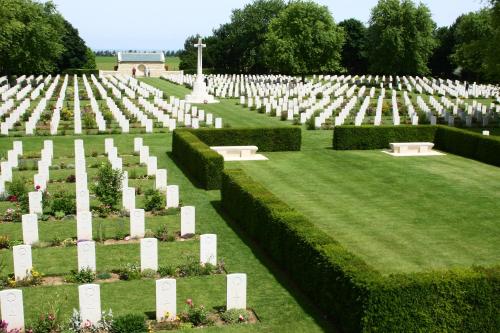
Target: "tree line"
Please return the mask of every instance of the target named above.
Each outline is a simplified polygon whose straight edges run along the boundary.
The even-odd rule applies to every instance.
[[[327,7],[310,1],[294,0],[287,3],[283,0],[257,0],[243,8],[233,10],[230,21],[213,30],[212,35],[203,37],[208,46],[204,51],[204,67],[215,72],[224,73],[278,73],[296,75],[327,73],[410,75],[425,75],[481,81],[500,81],[500,53],[496,51],[496,45],[500,45],[500,0],[486,0],[484,9],[462,15],[449,27],[437,27],[427,6],[421,3],[417,4],[412,0],[380,0],[372,10],[367,26],[355,18],[336,23]],[[200,36],[187,37],[181,57],[180,69],[195,70],[197,53],[194,45]]]
[[[88,48],[76,29],[58,13],[53,2],[40,3],[30,0],[0,0],[0,75],[25,74],[41,74],[61,72],[67,69],[96,69],[95,57],[93,51]]]

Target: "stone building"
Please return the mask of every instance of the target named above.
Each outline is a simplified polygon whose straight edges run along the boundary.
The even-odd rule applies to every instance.
[[[136,53],[122,52],[117,52],[118,61],[118,65],[117,72],[128,75],[132,75],[133,68],[136,68],[136,76],[146,76],[146,70],[150,70],[150,76],[154,77],[158,77],[166,73],[165,64],[165,58],[163,52]]]

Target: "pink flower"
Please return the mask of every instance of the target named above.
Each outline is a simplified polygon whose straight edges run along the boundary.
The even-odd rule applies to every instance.
[[[245,320],[243,316],[240,314],[238,318],[239,321],[242,322]]]
[[[87,328],[91,327],[92,325],[90,321],[88,320],[86,320],[84,324],[84,327]]]
[[[192,299],[187,299],[186,302],[186,304],[190,306],[191,308],[193,305]]]
[[[126,236],[124,239],[126,241],[128,241],[132,238],[130,236]]]

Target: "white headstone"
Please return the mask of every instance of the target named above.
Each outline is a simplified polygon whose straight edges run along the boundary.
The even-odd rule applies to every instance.
[[[222,128],[222,118],[215,118],[215,128],[218,129]]]
[[[179,205],[179,189],[178,185],[169,185],[168,187],[167,185],[166,200],[166,208],[177,208]]]
[[[28,193],[29,201],[29,213],[32,214],[41,214],[43,213],[42,202],[42,192],[36,191],[38,192],[30,192]]]
[[[13,289],[6,290],[0,291],[0,309],[3,321],[7,322],[6,332],[17,332],[15,331],[24,332],[24,317],[23,298],[21,290]]]
[[[139,152],[141,147],[143,146],[143,138],[134,138],[134,150],[135,152]]]
[[[84,189],[82,189],[76,193],[76,203],[77,213],[82,212],[90,211],[89,195],[89,191]]]
[[[181,235],[182,237],[195,234],[195,207],[193,206],[184,206],[182,207],[181,208]]]
[[[82,323],[88,322],[93,325],[96,325],[101,319],[101,311],[100,290],[100,286],[97,284],[85,284],[78,287],[79,294],[79,298],[80,316]]]
[[[174,320],[176,317],[176,279],[161,279],[156,281],[156,320],[159,322],[169,320]]]
[[[158,270],[158,240],[155,238],[144,238],[140,240],[140,245],[141,271],[149,269],[156,271]]]
[[[485,136],[489,136],[490,135],[490,131],[484,130],[486,131],[482,131],[482,134]]]
[[[213,234],[205,234],[200,236],[200,263],[203,264],[209,263],[215,266],[217,263],[217,235]]]
[[[167,170],[165,169],[158,169],[156,170],[155,179],[155,188],[160,191],[165,192],[167,189]]]
[[[142,146],[140,149],[140,164],[146,164],[148,160],[149,156],[149,147],[147,146]]]
[[[7,161],[5,161],[0,163],[0,167],[3,179],[6,181],[11,182],[12,180],[12,169],[10,163]]]
[[[26,215],[22,215],[22,223],[23,239],[23,243],[26,245],[31,245],[35,244],[39,242],[38,226],[38,222],[37,220],[38,216],[35,214],[24,214]]]
[[[26,278],[30,273],[32,269],[32,260],[31,245],[18,245],[13,247],[14,270],[15,280],[22,280]]]
[[[78,261],[78,270],[80,271],[85,269],[89,269],[95,272],[96,270],[95,241],[82,241],[77,243]]]
[[[133,238],[143,238],[145,234],[145,213],[144,209],[134,209],[130,211],[130,236]]]
[[[15,150],[18,155],[23,155],[23,142],[21,141],[14,141],[13,144],[13,145],[14,152]]]
[[[114,142],[113,138],[105,138],[105,153],[108,154],[110,150],[114,147]]]
[[[92,213],[89,211],[83,211],[77,213],[77,237],[78,241],[87,240],[91,240],[93,239],[92,232]]]
[[[157,157],[153,156],[150,156],[147,160],[147,175],[149,176],[153,176],[156,174],[157,166]]]
[[[135,188],[131,187],[125,187],[127,188],[123,188],[122,193],[123,197],[122,198],[122,204],[123,208],[129,211],[131,211],[136,208],[135,207]]]
[[[247,282],[247,278],[246,274],[240,273],[233,274],[227,274],[227,301],[226,308],[227,310],[236,309],[246,309],[246,296]]]

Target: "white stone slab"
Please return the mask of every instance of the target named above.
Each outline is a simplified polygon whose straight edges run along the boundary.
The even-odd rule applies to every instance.
[[[130,234],[131,238],[143,238],[145,234],[145,213],[144,209],[134,209],[130,211]]]
[[[24,319],[23,296],[21,290],[13,289],[6,290],[0,291],[0,309],[3,321],[7,322],[6,332],[16,332],[17,329],[20,332],[24,331]]]
[[[80,316],[83,323],[87,321],[91,323],[92,325],[96,325],[101,319],[101,311],[100,290],[100,286],[97,284],[85,284],[78,287],[79,294],[79,298]]]
[[[183,237],[196,234],[195,233],[195,207],[193,206],[185,206],[181,207],[181,237]]]
[[[236,309],[246,309],[246,303],[247,275],[242,273],[237,273],[233,274],[227,274],[227,293],[226,308],[227,310]]]
[[[147,175],[149,176],[153,176],[156,174],[157,166],[157,157],[153,156],[149,156],[149,157],[147,160]]]
[[[127,187],[122,189],[122,204],[123,208],[129,211],[129,212],[135,209],[135,188],[131,187]]]
[[[166,208],[177,208],[179,205],[179,189],[178,185],[169,185],[167,186],[166,199]]]
[[[77,213],[77,237],[78,241],[88,241],[93,239],[92,230],[92,213],[89,211],[82,211]]]
[[[90,211],[90,204],[89,191],[87,190],[83,189],[77,192],[76,193],[76,203],[77,213],[82,212]]]
[[[140,245],[141,271],[149,269],[156,271],[158,270],[158,240],[155,238],[144,238],[140,240]]]
[[[143,145],[143,138],[134,138],[134,152],[140,152],[140,150]]]
[[[156,281],[156,320],[159,322],[170,320],[175,320],[176,316],[176,280],[167,278],[168,279],[161,279]]]
[[[78,270],[80,271],[86,269],[90,269],[95,272],[96,270],[96,264],[95,241],[82,241],[77,243],[78,263]]]
[[[32,261],[31,245],[18,245],[13,247],[14,271],[16,281],[25,279],[31,272],[33,266]]]
[[[35,244],[39,242],[38,223],[38,216],[35,214],[24,214],[26,215],[22,215],[22,223],[23,239],[23,243],[26,245],[31,245]]]
[[[36,191],[38,192],[30,192],[28,193],[29,205],[29,213],[32,214],[41,214],[43,213],[42,202],[42,192]]]
[[[165,169],[158,169],[156,170],[155,179],[155,188],[160,191],[165,192],[166,192],[167,188],[167,170]]]
[[[147,146],[142,146],[140,150],[140,164],[146,164],[149,157],[149,147]]]
[[[217,234],[205,234],[200,236],[200,263],[203,264],[209,263],[215,266],[217,263]]]

